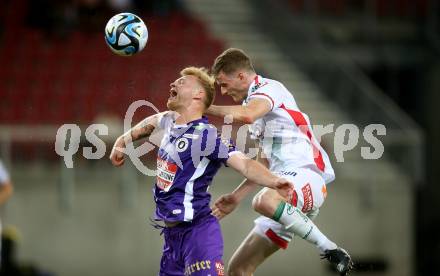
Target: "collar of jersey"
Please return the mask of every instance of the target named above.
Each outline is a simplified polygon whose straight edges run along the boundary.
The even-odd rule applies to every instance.
[[[252,91],[255,86],[262,82],[263,78],[262,76],[258,75],[256,75],[253,81],[250,85],[248,89],[248,94],[247,94],[248,96],[253,92],[255,91]],[[246,100],[245,98],[244,102]]]
[[[208,118],[206,116],[202,116],[201,118],[191,121],[186,124],[174,124],[173,128],[181,128],[191,126],[195,126],[201,124],[208,124]]]

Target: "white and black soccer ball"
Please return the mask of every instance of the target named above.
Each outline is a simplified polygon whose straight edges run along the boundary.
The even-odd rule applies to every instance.
[[[112,17],[108,22],[105,28],[105,39],[107,44],[114,53],[123,56],[131,56],[141,51],[146,45],[148,38],[148,30],[141,18],[134,14],[130,13],[119,13]]]

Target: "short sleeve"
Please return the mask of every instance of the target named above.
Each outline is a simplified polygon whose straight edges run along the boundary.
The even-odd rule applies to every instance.
[[[270,105],[271,109],[272,110],[277,107],[281,106],[282,102],[282,94],[275,83],[269,83],[266,81],[258,85],[254,86],[254,87],[253,91],[249,94],[248,98],[248,102],[253,99],[258,98],[267,100]]]
[[[7,171],[2,162],[1,160],[0,163],[0,185],[10,180],[9,175]]]
[[[158,121],[158,128],[161,129],[165,129],[171,126],[172,123],[174,122],[175,118],[174,114],[171,112],[167,112],[159,114]]]
[[[218,162],[225,163],[231,155],[237,152],[235,145],[232,139],[223,138],[218,134],[217,130],[213,125],[209,125],[199,133],[202,139],[198,139],[201,143],[200,147],[201,151],[200,155],[205,157],[212,161],[216,161]],[[199,147],[196,144],[195,148]]]
[[[223,163],[226,164],[226,162],[229,158],[232,155],[238,152],[232,139],[225,139],[219,136],[215,139],[215,146],[213,151],[211,154],[207,156],[210,160],[214,161],[218,161]]]

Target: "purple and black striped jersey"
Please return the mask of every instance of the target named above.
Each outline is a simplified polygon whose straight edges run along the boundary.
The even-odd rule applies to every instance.
[[[222,163],[225,164],[230,155],[237,151],[231,140],[223,140],[218,136],[217,129],[209,123],[206,117],[196,120],[184,125],[178,125],[174,123],[174,116],[169,112],[159,119],[159,128],[164,128],[164,135],[157,156],[157,173],[156,184],[153,189],[156,206],[155,219],[172,222],[181,221],[191,221],[197,217],[208,215],[211,211],[209,203],[212,196],[208,193],[208,188]]]

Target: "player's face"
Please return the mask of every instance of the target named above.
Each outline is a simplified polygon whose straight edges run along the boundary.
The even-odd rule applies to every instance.
[[[222,95],[227,95],[231,97],[236,102],[242,102],[245,98],[247,94],[248,89],[248,85],[242,73],[236,72],[230,74],[226,74],[222,71],[216,76],[216,83],[219,87]]]
[[[183,76],[177,79],[170,84],[170,95],[168,99],[167,104],[168,109],[174,111],[178,111],[183,108],[184,109],[188,107],[191,103],[194,97],[194,95],[199,87],[196,77],[190,75],[188,76]]]

